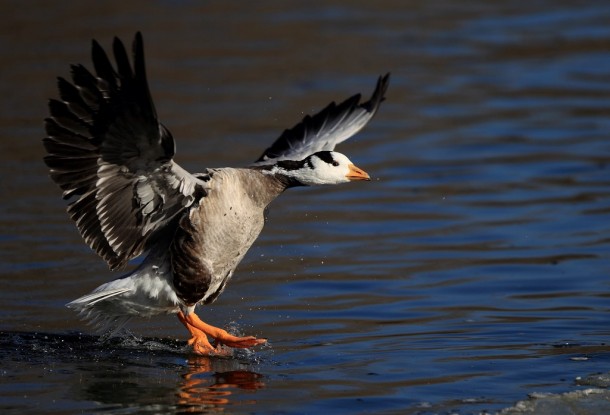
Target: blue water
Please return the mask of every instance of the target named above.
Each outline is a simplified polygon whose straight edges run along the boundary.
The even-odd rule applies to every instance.
[[[332,2],[229,4],[221,2],[109,2],[97,4],[4,3],[0,6],[6,23],[0,29],[0,48],[5,63],[0,68],[0,178],[0,275],[0,408],[3,413],[101,413],[428,414],[497,412],[534,393],[576,392],[591,386],[578,379],[610,371],[610,238],[610,6],[602,2],[543,1],[516,4],[431,2]],[[102,344],[64,304],[114,277],[101,260],[88,250],[66,215],[60,194],[46,174],[41,143],[47,98],[56,96],[54,77],[69,75],[69,63],[89,63],[89,41],[93,37],[108,47],[114,34],[129,40],[137,29],[145,35],[149,79],[160,117],[178,140],[177,162],[189,170],[251,163],[280,133],[305,115],[358,92],[369,94],[378,75],[392,71],[391,86],[380,111],[363,132],[338,148],[373,176],[373,181],[329,188],[290,190],[272,204],[265,230],[218,301],[199,313],[209,323],[270,339],[270,345],[226,359],[192,356],[185,347],[186,331],[172,315],[131,323],[132,335]]]

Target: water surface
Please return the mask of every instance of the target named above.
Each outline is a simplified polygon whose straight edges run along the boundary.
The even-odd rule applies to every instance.
[[[600,2],[542,1],[508,5],[485,2],[262,2],[255,5],[165,1],[56,4],[8,2],[1,5],[5,22],[0,31],[1,145],[0,269],[3,285],[0,295],[0,407],[3,413],[165,413],[170,412],[296,414],[391,413],[412,414],[496,412],[534,393],[574,393],[592,386],[578,379],[610,371],[609,323],[610,265],[610,5]],[[271,345],[227,359],[191,356],[184,347],[186,332],[172,315],[130,324],[133,336],[103,344],[63,305],[112,277],[104,265],[82,242],[41,160],[46,99],[55,95],[55,75],[68,76],[70,63],[88,63],[91,37],[108,47],[114,34],[129,40],[138,29],[144,32],[150,84],[160,118],[177,138],[177,161],[188,170],[250,163],[283,131],[305,115],[358,92],[370,94],[377,76],[391,70],[391,87],[378,115],[361,134],[338,148],[375,178],[370,182],[327,188],[291,190],[273,203],[265,230],[216,304],[199,311],[210,323],[269,338]]]

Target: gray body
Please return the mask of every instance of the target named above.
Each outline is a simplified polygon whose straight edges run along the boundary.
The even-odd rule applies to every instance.
[[[210,170],[211,178],[208,183],[208,195],[188,209],[180,219],[174,237],[160,244],[148,254],[142,264],[130,273],[99,287],[90,294],[71,302],[68,306],[77,310],[83,318],[90,320],[101,331],[119,328],[132,316],[148,317],[160,313],[173,313],[181,309],[192,310],[197,303],[210,304],[221,294],[239,264],[262,230],[265,222],[264,212],[269,204],[286,189],[285,183],[273,175],[263,174],[260,170],[227,168]]]

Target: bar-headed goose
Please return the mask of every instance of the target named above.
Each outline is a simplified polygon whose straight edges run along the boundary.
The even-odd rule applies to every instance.
[[[122,41],[115,38],[113,48],[116,68],[96,40],[92,44],[93,73],[80,64],[71,66],[72,82],[58,78],[60,100],[49,100],[50,117],[45,120],[47,136],[43,141],[48,154],[45,158],[52,178],[63,190],[63,199],[72,199],[67,210],[87,244],[106,261],[111,269],[121,269],[132,259],[144,253],[147,257],[133,271],[68,304],[100,329],[110,331],[120,328],[131,316],[149,316],[163,312],[175,312],[192,336],[189,343],[197,353],[206,354],[218,351],[208,340],[208,336],[227,346],[246,348],[266,342],[251,336],[237,337],[201,321],[194,311],[197,304],[208,304],[214,301],[224,289],[235,269],[263,228],[265,207],[287,188],[302,185],[335,184],[358,180],[369,180],[369,175],[357,167],[344,155],[333,151],[336,145],[361,130],[374,115],[383,99],[389,80],[389,74],[379,78],[371,100],[361,103],[358,94],[337,105],[333,102],[314,116],[307,116],[293,128],[287,130],[253,163],[246,167],[208,169],[192,175],[174,162],[174,140],[168,129],[158,121],[146,78],[142,35],[137,33],[133,45],[133,68]]]

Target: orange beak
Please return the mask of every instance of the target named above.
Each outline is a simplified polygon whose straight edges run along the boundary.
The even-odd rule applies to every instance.
[[[357,167],[353,164],[349,164],[348,169],[349,167],[349,171],[346,176],[350,181],[365,180],[370,180],[370,178],[369,174]]]

